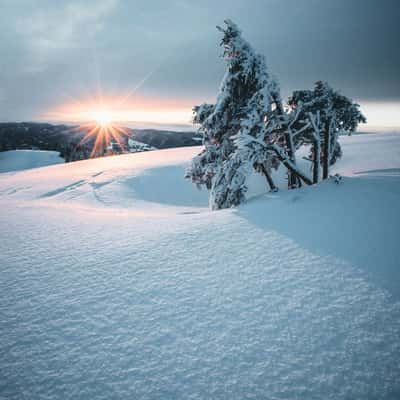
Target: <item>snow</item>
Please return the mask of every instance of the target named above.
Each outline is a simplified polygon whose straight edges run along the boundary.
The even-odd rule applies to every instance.
[[[63,158],[61,158],[59,153],[55,151],[24,150],[12,150],[10,151],[0,152],[0,173],[6,172],[23,170],[32,168],[36,168],[65,162]]]
[[[372,134],[340,138],[344,156],[332,171],[345,175],[339,186],[330,179],[320,185],[254,197],[239,208],[213,212],[207,210],[208,195],[181,178],[190,159],[200,151],[198,147],[147,152],[95,159],[0,175],[0,341],[0,398],[127,399],[241,399],[245,398],[294,399],[395,399],[400,397],[400,296],[398,239],[400,216],[400,134]]]

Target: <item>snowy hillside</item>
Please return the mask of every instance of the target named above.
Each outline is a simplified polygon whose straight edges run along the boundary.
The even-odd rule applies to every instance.
[[[341,138],[344,157],[333,170],[345,176],[338,186],[331,179],[317,186],[256,196],[239,208],[214,212],[207,210],[208,195],[183,179],[184,168],[200,148],[192,147],[108,157],[0,175],[0,318],[0,398],[136,399],[396,399],[400,397],[400,283],[398,238],[400,231],[400,134],[372,134]],[[252,193],[260,193],[261,180],[254,179]]]
[[[12,150],[10,151],[0,152],[0,173],[5,172],[16,171],[28,169],[35,168],[56,164],[65,163],[64,159],[60,157],[59,153],[55,151],[24,150]]]

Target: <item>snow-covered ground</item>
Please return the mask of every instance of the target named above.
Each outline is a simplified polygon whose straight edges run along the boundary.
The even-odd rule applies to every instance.
[[[400,250],[398,244],[400,220],[400,134],[368,135],[341,138],[345,156],[334,169],[346,176],[338,186],[331,180],[314,187],[257,196],[238,209],[210,212],[207,207],[207,193],[199,191],[182,178],[185,165],[199,148],[184,148],[96,159],[0,175],[0,398],[9,399],[245,399],[398,399],[400,395]],[[252,193],[260,192],[256,178]]]
[[[61,158],[59,152],[54,151],[26,150],[9,150],[11,151],[0,152],[0,173],[23,170],[40,167],[63,163],[66,161],[62,158]]]

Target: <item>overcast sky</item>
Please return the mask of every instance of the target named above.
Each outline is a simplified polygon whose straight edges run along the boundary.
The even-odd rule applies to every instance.
[[[76,0],[72,1],[36,0],[1,0],[0,9],[0,121],[36,119],[46,111],[60,105],[72,98],[77,99],[86,97],[101,87],[103,93],[122,93],[136,88],[135,97],[146,99],[155,98],[184,107],[207,100],[212,101],[216,94],[224,69],[224,62],[219,57],[220,34],[214,27],[228,17],[242,28],[245,37],[257,50],[265,55],[270,70],[278,79],[285,97],[294,89],[309,88],[315,80],[323,79],[361,103],[390,102],[394,112],[400,99],[400,0],[143,0]]]

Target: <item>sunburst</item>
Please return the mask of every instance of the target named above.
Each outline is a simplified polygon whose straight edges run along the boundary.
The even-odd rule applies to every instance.
[[[125,128],[121,126],[119,122],[113,120],[112,112],[105,110],[98,110],[91,112],[91,121],[74,127],[69,130],[71,132],[81,132],[85,134],[78,145],[82,145],[94,139],[94,143],[90,155],[91,158],[101,156],[111,152],[113,152],[112,146],[115,142],[122,151],[127,151],[126,138],[130,136],[129,131]]]
[[[94,58],[95,73],[93,77],[97,80],[89,84],[88,92],[77,98],[68,93],[61,94],[66,100],[60,105],[42,114],[39,118],[46,121],[68,121],[68,123],[76,123],[81,124],[66,131],[78,133],[84,132],[84,136],[76,147],[94,139],[94,143],[90,156],[94,157],[104,155],[112,142],[116,142],[122,150],[127,150],[126,138],[130,136],[129,130],[121,126],[121,120],[125,123],[141,123],[146,124],[150,123],[165,124],[188,124],[191,120],[191,102],[184,101],[177,107],[177,99],[167,102],[162,98],[143,96],[137,96],[137,92],[162,66],[169,56],[159,60],[158,64],[137,82],[131,90],[120,92],[111,91],[104,95],[99,75],[99,66]]]
[[[103,127],[107,127],[111,124],[113,119],[112,116],[111,112],[104,110],[100,110],[98,111],[94,111],[93,113],[93,117],[99,126]]]

